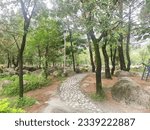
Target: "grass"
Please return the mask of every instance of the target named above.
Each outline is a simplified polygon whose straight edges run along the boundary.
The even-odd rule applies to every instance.
[[[100,94],[99,95],[94,93],[90,95],[91,99],[95,101],[101,101],[105,100],[106,96],[104,91]]]

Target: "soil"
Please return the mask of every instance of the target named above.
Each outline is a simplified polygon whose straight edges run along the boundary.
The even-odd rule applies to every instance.
[[[25,95],[31,97],[32,97],[37,100],[37,103],[32,106],[25,109],[25,111],[29,113],[36,112],[36,113],[41,112],[41,110],[45,108],[48,104],[47,102],[50,98],[54,98],[55,94],[56,95],[58,87],[59,87],[60,83],[60,81],[56,80],[54,80],[52,84],[47,87],[43,87],[43,88],[31,91],[26,93]]]
[[[111,88],[119,79],[116,77],[112,77],[112,81],[111,79],[102,79],[103,87],[103,88],[105,92],[106,97],[103,101],[99,102],[101,101],[94,101],[103,111],[104,112],[116,112],[114,113],[119,112],[126,112],[130,113],[131,111],[131,113],[136,112],[150,112],[150,109],[145,109],[144,107],[135,105],[136,104],[128,105],[127,105],[123,103],[115,101],[112,97],[111,92]],[[88,76],[82,81],[81,86],[81,90],[86,94],[89,96],[92,94],[96,92],[95,83],[96,85],[95,80],[95,74],[91,74]],[[139,84],[140,84],[143,89],[150,89],[150,80],[146,81],[145,80],[141,80],[141,77],[137,77],[139,76],[135,77],[129,77],[132,79]]]
[[[102,111],[107,113],[110,112],[118,113],[119,112],[126,112],[130,113],[137,112],[143,113],[145,112],[149,113],[150,111],[149,109],[146,109],[140,106],[134,105],[127,105],[120,102],[116,102],[112,97],[110,89],[118,80],[118,78],[117,77],[113,77],[112,80],[104,79],[102,79],[104,91],[105,91],[106,96],[105,100],[104,100],[100,102],[92,100]],[[43,87],[43,88],[28,92],[27,94],[26,92],[26,96],[29,96],[35,98],[37,101],[37,103],[31,107],[24,110],[29,113],[36,113],[41,112],[47,107],[48,103],[47,103],[49,100],[54,101],[58,99],[57,91],[61,83],[60,81],[56,80],[52,82],[52,84],[47,87]],[[95,74],[89,74],[81,83],[81,92],[82,90],[85,94],[90,95],[96,91],[95,88]],[[129,77],[131,78],[136,82],[141,85],[144,89],[150,88],[150,80],[146,81],[139,79],[142,77]],[[58,104],[59,107],[61,107],[61,102],[60,105]],[[67,110],[67,105],[66,108]]]

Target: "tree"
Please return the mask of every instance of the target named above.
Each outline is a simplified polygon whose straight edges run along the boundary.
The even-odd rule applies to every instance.
[[[122,32],[120,32],[120,36],[118,40],[118,51],[119,55],[120,67],[121,70],[125,70],[126,72],[126,67],[124,55],[123,46],[123,36]],[[119,6],[119,17],[121,22],[120,23],[120,28],[124,27],[123,26],[123,0],[119,0],[118,2]]]
[[[91,64],[92,68],[92,72],[95,72],[95,66],[93,58],[93,54],[92,50],[91,39],[89,35],[87,33],[88,44],[90,57]]]
[[[24,21],[24,24],[23,33],[21,45],[19,49],[19,59],[18,57],[19,63],[19,97],[22,98],[23,98],[24,89],[23,80],[23,55],[26,43],[26,42],[28,31],[30,24],[32,16],[33,16],[34,10],[36,6],[37,1],[36,0],[32,1],[25,1],[21,0],[19,1],[20,3],[22,12]]]
[[[130,42],[131,28],[131,16],[132,14],[131,9],[132,3],[130,3],[129,6],[128,19],[128,26],[127,37],[126,50],[127,63],[127,67],[126,70],[129,71],[130,71],[130,67],[131,63],[130,56],[129,52],[130,52],[129,48]]]
[[[111,79],[111,74],[109,64],[110,66],[109,61],[109,57],[107,51],[107,47],[106,49],[108,42],[108,38],[107,40],[108,35],[106,32],[106,37],[105,35],[102,47],[102,50],[104,58],[105,66],[105,78],[110,79]]]

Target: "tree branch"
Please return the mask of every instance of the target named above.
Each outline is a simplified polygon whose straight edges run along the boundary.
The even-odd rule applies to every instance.
[[[12,34],[12,36],[14,40],[18,50],[20,50],[19,45],[15,36]]]
[[[26,20],[24,21],[28,21],[27,12],[26,11],[24,2],[21,0],[20,1],[21,7],[24,19]]]

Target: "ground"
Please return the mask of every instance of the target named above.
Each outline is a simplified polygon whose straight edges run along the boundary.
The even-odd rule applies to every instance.
[[[116,112],[150,112],[150,110],[136,105],[126,105],[122,103],[117,102],[113,99],[111,95],[110,88],[118,81],[118,77],[113,77],[113,79],[112,80],[104,79],[102,80],[103,84],[103,87],[106,94],[106,96],[105,100],[101,101],[96,101],[92,100],[89,98],[92,93],[95,93],[95,75],[91,73],[89,75],[89,73],[85,75],[76,75],[67,79],[66,81],[62,83],[59,81],[54,81],[50,86],[46,87],[26,93],[27,96],[30,96],[35,98],[38,102],[34,105],[26,110],[28,112],[57,112],[55,113],[62,112]],[[145,89],[150,88],[150,81],[145,81],[140,79],[140,77],[132,77],[132,79],[138,83]],[[77,88],[81,87],[80,88],[80,89]]]

